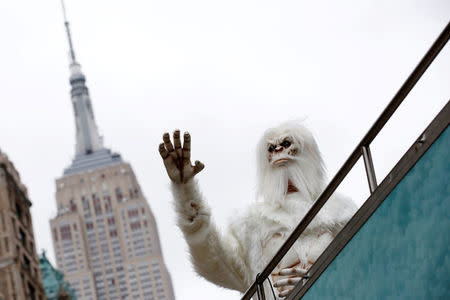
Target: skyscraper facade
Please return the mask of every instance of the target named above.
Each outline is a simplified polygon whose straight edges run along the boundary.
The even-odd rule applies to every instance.
[[[164,262],[159,240],[155,219],[145,198],[130,164],[122,160],[121,156],[104,147],[95,122],[93,109],[80,65],[76,60],[70,35],[69,24],[65,19],[65,24],[69,41],[71,62],[70,68],[71,100],[73,105],[76,128],[76,154],[70,166],[64,170],[63,176],[56,180],[56,192],[57,216],[50,221],[53,241],[57,264],[76,293],[77,299],[175,299],[170,276]]]
[[[42,284],[38,258],[35,247],[35,243],[30,210],[32,204],[28,197],[27,188],[22,184],[19,174],[12,163],[5,154],[0,151],[0,299],[23,300],[27,299],[36,300],[41,300],[46,299],[44,289]]]

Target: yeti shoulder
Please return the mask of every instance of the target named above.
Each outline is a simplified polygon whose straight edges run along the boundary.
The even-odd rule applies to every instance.
[[[358,210],[356,205],[351,198],[342,194],[336,193],[327,201],[322,210],[323,214],[328,218],[329,218],[335,222],[347,222],[354,214]]]

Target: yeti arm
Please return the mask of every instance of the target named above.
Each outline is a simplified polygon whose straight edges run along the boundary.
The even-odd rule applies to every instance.
[[[211,219],[210,210],[199,191],[194,176],[204,169],[204,164],[197,160],[193,166],[191,160],[191,137],[189,133],[185,132],[182,146],[179,129],[173,132],[173,145],[168,133],[164,133],[163,142],[159,146],[159,151],[168,175],[172,182],[172,189],[178,218],[177,222],[183,233],[190,249],[191,258],[196,271],[208,280],[223,287],[237,290],[243,292],[246,287],[244,275],[249,272],[244,272],[244,261],[241,257],[243,252],[238,246],[238,240],[232,233],[223,238]]]
[[[177,222],[185,237],[188,244],[193,265],[197,273],[213,283],[223,287],[244,292],[247,287],[244,273],[245,265],[239,245],[238,239],[233,235],[222,236],[212,220],[210,210],[199,191],[197,183],[194,179],[184,184],[180,184],[172,183],[172,191],[175,202],[175,207],[177,214]]]

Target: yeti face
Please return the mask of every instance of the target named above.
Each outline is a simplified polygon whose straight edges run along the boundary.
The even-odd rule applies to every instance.
[[[299,151],[299,146],[296,142],[293,137],[289,136],[281,136],[267,141],[267,157],[269,164],[275,167],[279,167],[288,164],[290,160],[296,159]]]

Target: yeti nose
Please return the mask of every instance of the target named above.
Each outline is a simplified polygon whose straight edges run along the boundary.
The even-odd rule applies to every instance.
[[[283,147],[279,146],[276,148],[275,148],[274,152],[275,150],[275,153],[281,152],[285,149]]]

